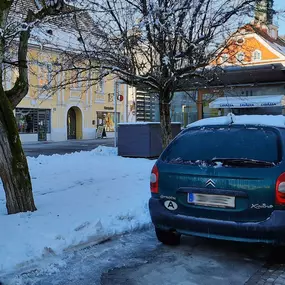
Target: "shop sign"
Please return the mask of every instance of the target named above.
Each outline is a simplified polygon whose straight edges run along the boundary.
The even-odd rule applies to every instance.
[[[272,102],[265,102],[267,103],[262,103],[261,106],[276,106],[279,104]]]
[[[114,110],[114,107],[104,106],[104,110]]]

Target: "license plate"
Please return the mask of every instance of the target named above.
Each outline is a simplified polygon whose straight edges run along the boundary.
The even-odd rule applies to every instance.
[[[205,194],[195,193],[188,193],[188,203],[197,205],[213,207],[228,208],[235,208],[235,197],[230,196],[218,195]]]

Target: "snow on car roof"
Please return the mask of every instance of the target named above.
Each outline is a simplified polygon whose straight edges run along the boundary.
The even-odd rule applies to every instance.
[[[158,122],[142,122],[138,121],[140,122],[134,122],[122,123],[118,123],[118,125],[159,125],[162,123]],[[181,126],[181,122],[171,122],[171,124],[180,124]]]
[[[237,116],[231,113],[226,116],[216,117],[203,119],[195,122],[188,125],[187,128],[203,126],[214,125],[255,125],[270,126],[281,127],[285,128],[285,116],[281,115],[245,115]]]

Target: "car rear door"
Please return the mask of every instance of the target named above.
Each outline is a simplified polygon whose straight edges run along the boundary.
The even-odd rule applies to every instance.
[[[159,193],[161,197],[174,196],[178,205],[177,213],[199,217],[237,221],[259,221],[267,219],[275,208],[275,190],[276,180],[283,171],[282,156],[282,144],[278,130],[273,128],[250,127],[240,126],[226,127],[212,126],[204,128],[198,128],[184,132],[165,151],[158,162],[159,176]],[[254,161],[269,162],[262,164],[224,163],[219,162],[211,163],[217,158],[250,159]]]

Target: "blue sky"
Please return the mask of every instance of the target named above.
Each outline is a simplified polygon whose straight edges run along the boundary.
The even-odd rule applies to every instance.
[[[279,31],[280,35],[285,35],[285,14],[283,17],[279,17],[279,22],[278,20],[279,27]],[[274,8],[277,10],[281,10],[279,9],[285,10],[285,1],[283,0],[274,0]]]

